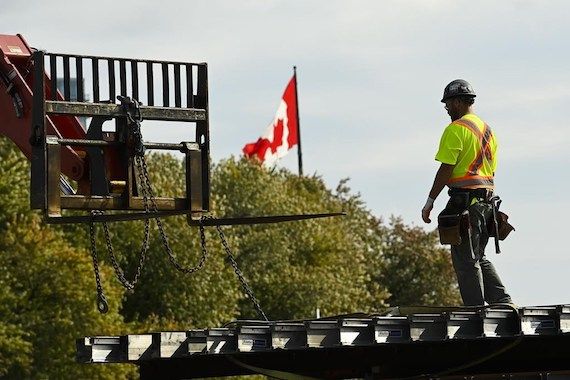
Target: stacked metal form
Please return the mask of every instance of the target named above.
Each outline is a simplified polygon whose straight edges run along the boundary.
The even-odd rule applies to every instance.
[[[141,366],[141,377],[145,378],[145,370],[169,378],[230,375],[244,373],[278,371],[332,378],[375,373],[393,376],[395,363],[389,361],[390,353],[395,350],[405,355],[406,351],[438,350],[443,353],[447,350],[471,350],[484,352],[487,345],[490,354],[511,344],[520,346],[520,341],[527,338],[554,337],[562,339],[567,347],[570,341],[570,305],[515,308],[504,306],[480,308],[399,308],[386,315],[350,315],[303,321],[236,321],[224,328],[162,332],[111,337],[86,337],[77,341],[77,361],[84,363],[106,363],[131,362]],[[434,373],[429,368],[420,369],[421,365],[409,364],[406,368],[419,373]],[[359,359],[342,363],[343,358],[350,358],[357,350],[360,356],[371,356],[370,360]],[[177,368],[187,365],[188,369],[174,373],[168,372],[174,361]],[[549,364],[551,369],[570,369],[563,366]],[[416,357],[408,357],[409,363],[421,361]],[[375,356],[379,352],[387,353],[384,358]],[[432,366],[436,370],[454,367],[450,367]],[[330,362],[327,357],[340,359]],[[288,360],[296,359],[295,365]],[[541,343],[535,339],[531,344]],[[470,359],[471,353],[463,361]],[[539,371],[543,368],[531,367]]]

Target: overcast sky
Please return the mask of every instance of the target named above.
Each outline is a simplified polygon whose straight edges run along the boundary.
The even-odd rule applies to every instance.
[[[496,266],[515,302],[521,305],[570,304],[570,259],[567,240],[569,201],[570,128],[564,106],[570,102],[570,1],[401,1],[149,1],[11,1],[3,0],[0,10],[0,34],[22,33],[31,46],[55,52],[201,62],[209,63],[211,150],[213,161],[241,153],[242,145],[256,140],[273,118],[293,66],[297,64],[304,164],[305,172],[320,174],[332,188],[343,178],[350,177],[353,190],[361,193],[373,213],[386,219],[398,214],[409,224],[424,226],[420,214],[438,165],[433,159],[442,131],[449,121],[440,101],[444,86],[456,77],[469,80],[477,93],[476,111],[493,128],[500,142],[496,185],[506,211],[517,229],[502,245],[503,254],[496,255],[491,244],[486,252]],[[144,129],[145,136],[180,142],[193,134],[177,126],[170,135],[157,127]],[[296,170],[296,152],[292,151],[280,165]],[[434,217],[444,206],[447,196],[443,193],[436,202]]]

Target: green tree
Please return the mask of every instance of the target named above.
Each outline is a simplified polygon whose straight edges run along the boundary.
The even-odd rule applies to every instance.
[[[379,222],[364,206],[358,195],[351,195],[348,187],[343,182],[335,192],[328,190],[320,177],[300,177],[285,170],[269,171],[253,161],[228,159],[220,162],[213,170],[212,191],[215,196],[216,214],[227,216],[294,214],[346,211],[348,216],[326,219],[284,223],[273,225],[241,226],[227,229],[226,235],[235,237],[237,242],[235,250],[238,261],[267,314],[273,319],[311,318],[319,307],[324,315],[379,310],[385,306],[384,301],[388,295],[385,288],[371,279],[369,269],[379,264],[373,261],[380,256],[381,241],[384,231]],[[240,302],[240,316],[256,316],[248,301]]]
[[[437,230],[426,233],[421,227],[405,225],[401,218],[392,218],[389,226],[383,251],[384,267],[376,276],[378,282],[385,284],[388,288],[391,294],[387,301],[392,305],[459,305],[460,301],[456,278],[451,262],[449,250],[439,246]]]
[[[118,367],[82,366],[75,363],[75,340],[86,335],[118,333],[128,330],[116,306],[111,309],[108,315],[102,316],[96,311],[91,261],[87,251],[72,248],[57,231],[43,224],[38,214],[29,210],[28,177],[29,169],[25,159],[12,144],[2,139],[0,143],[0,337],[0,375],[9,378],[124,378],[134,373],[132,368],[123,366]],[[106,281],[109,297],[116,299],[122,298],[122,291],[116,286]],[[103,267],[104,276],[110,278],[109,268]]]

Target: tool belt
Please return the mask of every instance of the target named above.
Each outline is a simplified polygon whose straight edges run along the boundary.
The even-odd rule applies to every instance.
[[[449,192],[450,198],[445,208],[438,216],[438,228],[441,244],[461,245],[462,241],[462,236],[467,236],[466,232],[470,231],[469,213],[468,208],[474,196],[472,196],[470,191],[466,190],[460,191],[457,189],[450,189]]]
[[[451,188],[449,191],[450,199],[446,207],[438,216],[438,228],[441,244],[445,244],[458,245],[462,243],[462,237],[468,237],[470,246],[471,244],[471,228],[468,209],[475,198],[479,201],[491,204],[492,208],[492,214],[490,218],[487,222],[487,231],[490,237],[495,237],[495,247],[496,253],[500,253],[499,240],[504,240],[514,228],[508,221],[508,215],[498,210],[502,201],[498,196],[494,196],[491,190],[485,189],[463,189]],[[474,252],[471,246],[472,256],[474,257]]]

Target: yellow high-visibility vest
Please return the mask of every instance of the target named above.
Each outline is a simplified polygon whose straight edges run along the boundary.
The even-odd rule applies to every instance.
[[[477,188],[494,189],[494,174],[497,164],[497,141],[489,126],[474,114],[467,114],[447,126],[441,138],[438,152],[435,157],[437,161],[455,166],[448,184],[449,187],[473,189]]]

